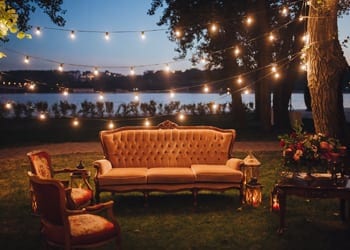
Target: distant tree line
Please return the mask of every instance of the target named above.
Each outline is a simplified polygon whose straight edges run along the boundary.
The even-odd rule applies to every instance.
[[[0,103],[0,119],[8,119],[33,118],[41,114],[45,114],[50,117],[57,118],[83,117],[86,118],[102,118],[125,117],[150,117],[164,115],[174,115],[180,113],[188,115],[224,114],[231,112],[232,108],[231,103],[223,104],[216,104],[215,107],[213,102],[192,104],[182,104],[178,101],[172,101],[167,104],[159,103],[152,100],[148,103],[143,103],[132,101],[128,103],[123,103],[115,107],[113,102],[95,102],[85,101],[81,103],[79,107],[75,104],[64,101],[60,101],[49,106],[47,102],[39,101],[41,102],[13,103],[11,104],[11,108],[6,107],[5,103]],[[251,102],[246,105],[246,111],[249,112],[253,111],[254,106]]]

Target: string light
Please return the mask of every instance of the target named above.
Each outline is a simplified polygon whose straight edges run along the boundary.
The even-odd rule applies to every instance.
[[[30,61],[29,56],[25,56],[24,61],[24,63],[29,64]]]
[[[135,75],[135,72],[134,67],[131,67],[130,70],[130,74],[131,76]]]
[[[179,113],[178,118],[181,122],[182,121],[185,119],[185,115],[183,113]]]
[[[104,98],[104,97],[103,93],[100,93],[99,96],[99,100],[103,100]]]
[[[99,73],[98,68],[96,66],[94,69],[94,74],[96,77]]]
[[[213,103],[212,106],[213,111],[216,111],[218,107],[219,106],[215,103]]]
[[[69,94],[68,89],[64,89],[63,91],[63,95],[65,96],[69,96],[67,95]]]
[[[246,89],[244,92],[245,96],[246,95],[250,93],[249,89]]]
[[[61,73],[63,70],[63,64],[62,63],[58,66],[58,69]]]
[[[40,27],[37,27],[36,29],[36,33],[35,31],[36,35],[40,36],[41,35],[41,31]]]
[[[80,124],[79,120],[76,118],[74,118],[72,123],[73,127],[78,127]]]
[[[308,34],[304,34],[302,37],[302,40],[306,45],[309,41],[309,35]]]
[[[301,70],[303,71],[307,71],[307,64],[306,63],[302,63],[300,67]]]
[[[110,38],[109,32],[105,32],[105,40],[107,40],[107,42]]]
[[[253,18],[250,16],[249,15],[246,19],[246,23],[249,27],[253,22]]]
[[[73,41],[76,37],[75,32],[73,29],[70,33],[70,37]]]
[[[200,59],[200,61],[203,65],[204,64],[206,63],[206,59],[204,57]]]
[[[28,87],[29,90],[34,91],[36,86],[35,84],[29,84]]]
[[[178,38],[182,37],[181,36],[181,32],[178,28],[175,32],[175,36]]]
[[[241,76],[239,76],[237,80],[237,82],[240,86],[242,84],[243,80]]]
[[[141,34],[141,39],[144,40],[146,39],[146,36],[144,31],[142,31]]]
[[[273,33],[271,32],[269,36],[269,39],[272,43],[275,39],[275,37]]]
[[[109,121],[108,123],[108,127],[107,125],[108,129],[114,129],[115,127],[115,125],[113,121]]]
[[[218,28],[216,24],[212,24],[210,29],[212,33],[213,32],[216,32]]]
[[[45,113],[41,112],[39,115],[39,120],[46,120],[46,118],[47,118]]]
[[[170,91],[170,98],[174,98],[175,96],[175,95],[174,91]]]
[[[205,84],[203,91],[206,93],[210,92],[209,91],[209,87],[206,85]]]
[[[5,107],[5,109],[9,110],[12,109],[12,103],[10,102],[6,102]]]
[[[136,92],[134,95],[134,101],[138,102],[139,100],[139,96]]]
[[[281,12],[283,16],[287,16],[289,11],[288,12],[288,8],[287,7],[283,7]]]
[[[150,121],[146,118],[144,122],[144,126],[149,127],[151,125]]]
[[[169,64],[166,64],[165,66],[165,70],[167,73],[170,72],[170,68]]]
[[[237,45],[234,50],[234,55],[237,57],[240,53],[241,52],[239,47]]]

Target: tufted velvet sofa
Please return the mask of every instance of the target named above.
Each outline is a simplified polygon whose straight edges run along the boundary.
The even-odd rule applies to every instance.
[[[94,166],[97,170],[95,175],[96,201],[100,201],[100,193],[106,191],[113,192],[125,192],[138,191],[143,192],[147,202],[147,195],[152,191],[173,192],[188,190],[194,194],[194,205],[197,204],[197,193],[201,190],[213,190],[222,191],[233,188],[239,190],[241,201],[243,196],[243,174],[241,170],[242,160],[233,157],[233,146],[236,134],[234,129],[221,129],[210,126],[180,126],[170,121],[165,121],[157,126],[143,127],[133,126],[123,127],[112,130],[105,130],[100,132],[100,138],[105,158],[94,162]]]

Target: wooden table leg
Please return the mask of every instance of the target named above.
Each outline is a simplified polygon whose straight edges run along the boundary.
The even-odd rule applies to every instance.
[[[281,190],[278,191],[278,196],[280,207],[280,212],[279,210],[280,216],[280,223],[279,227],[277,231],[279,234],[283,234],[283,233],[285,229],[285,223],[286,205],[286,193]]]

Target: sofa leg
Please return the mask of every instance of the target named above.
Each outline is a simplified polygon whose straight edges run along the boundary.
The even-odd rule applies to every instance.
[[[143,192],[144,198],[144,207],[148,207],[148,199],[149,193],[147,192]]]
[[[194,207],[197,207],[197,200],[198,190],[195,189],[192,191],[193,195],[193,199],[194,197],[193,203]]]

